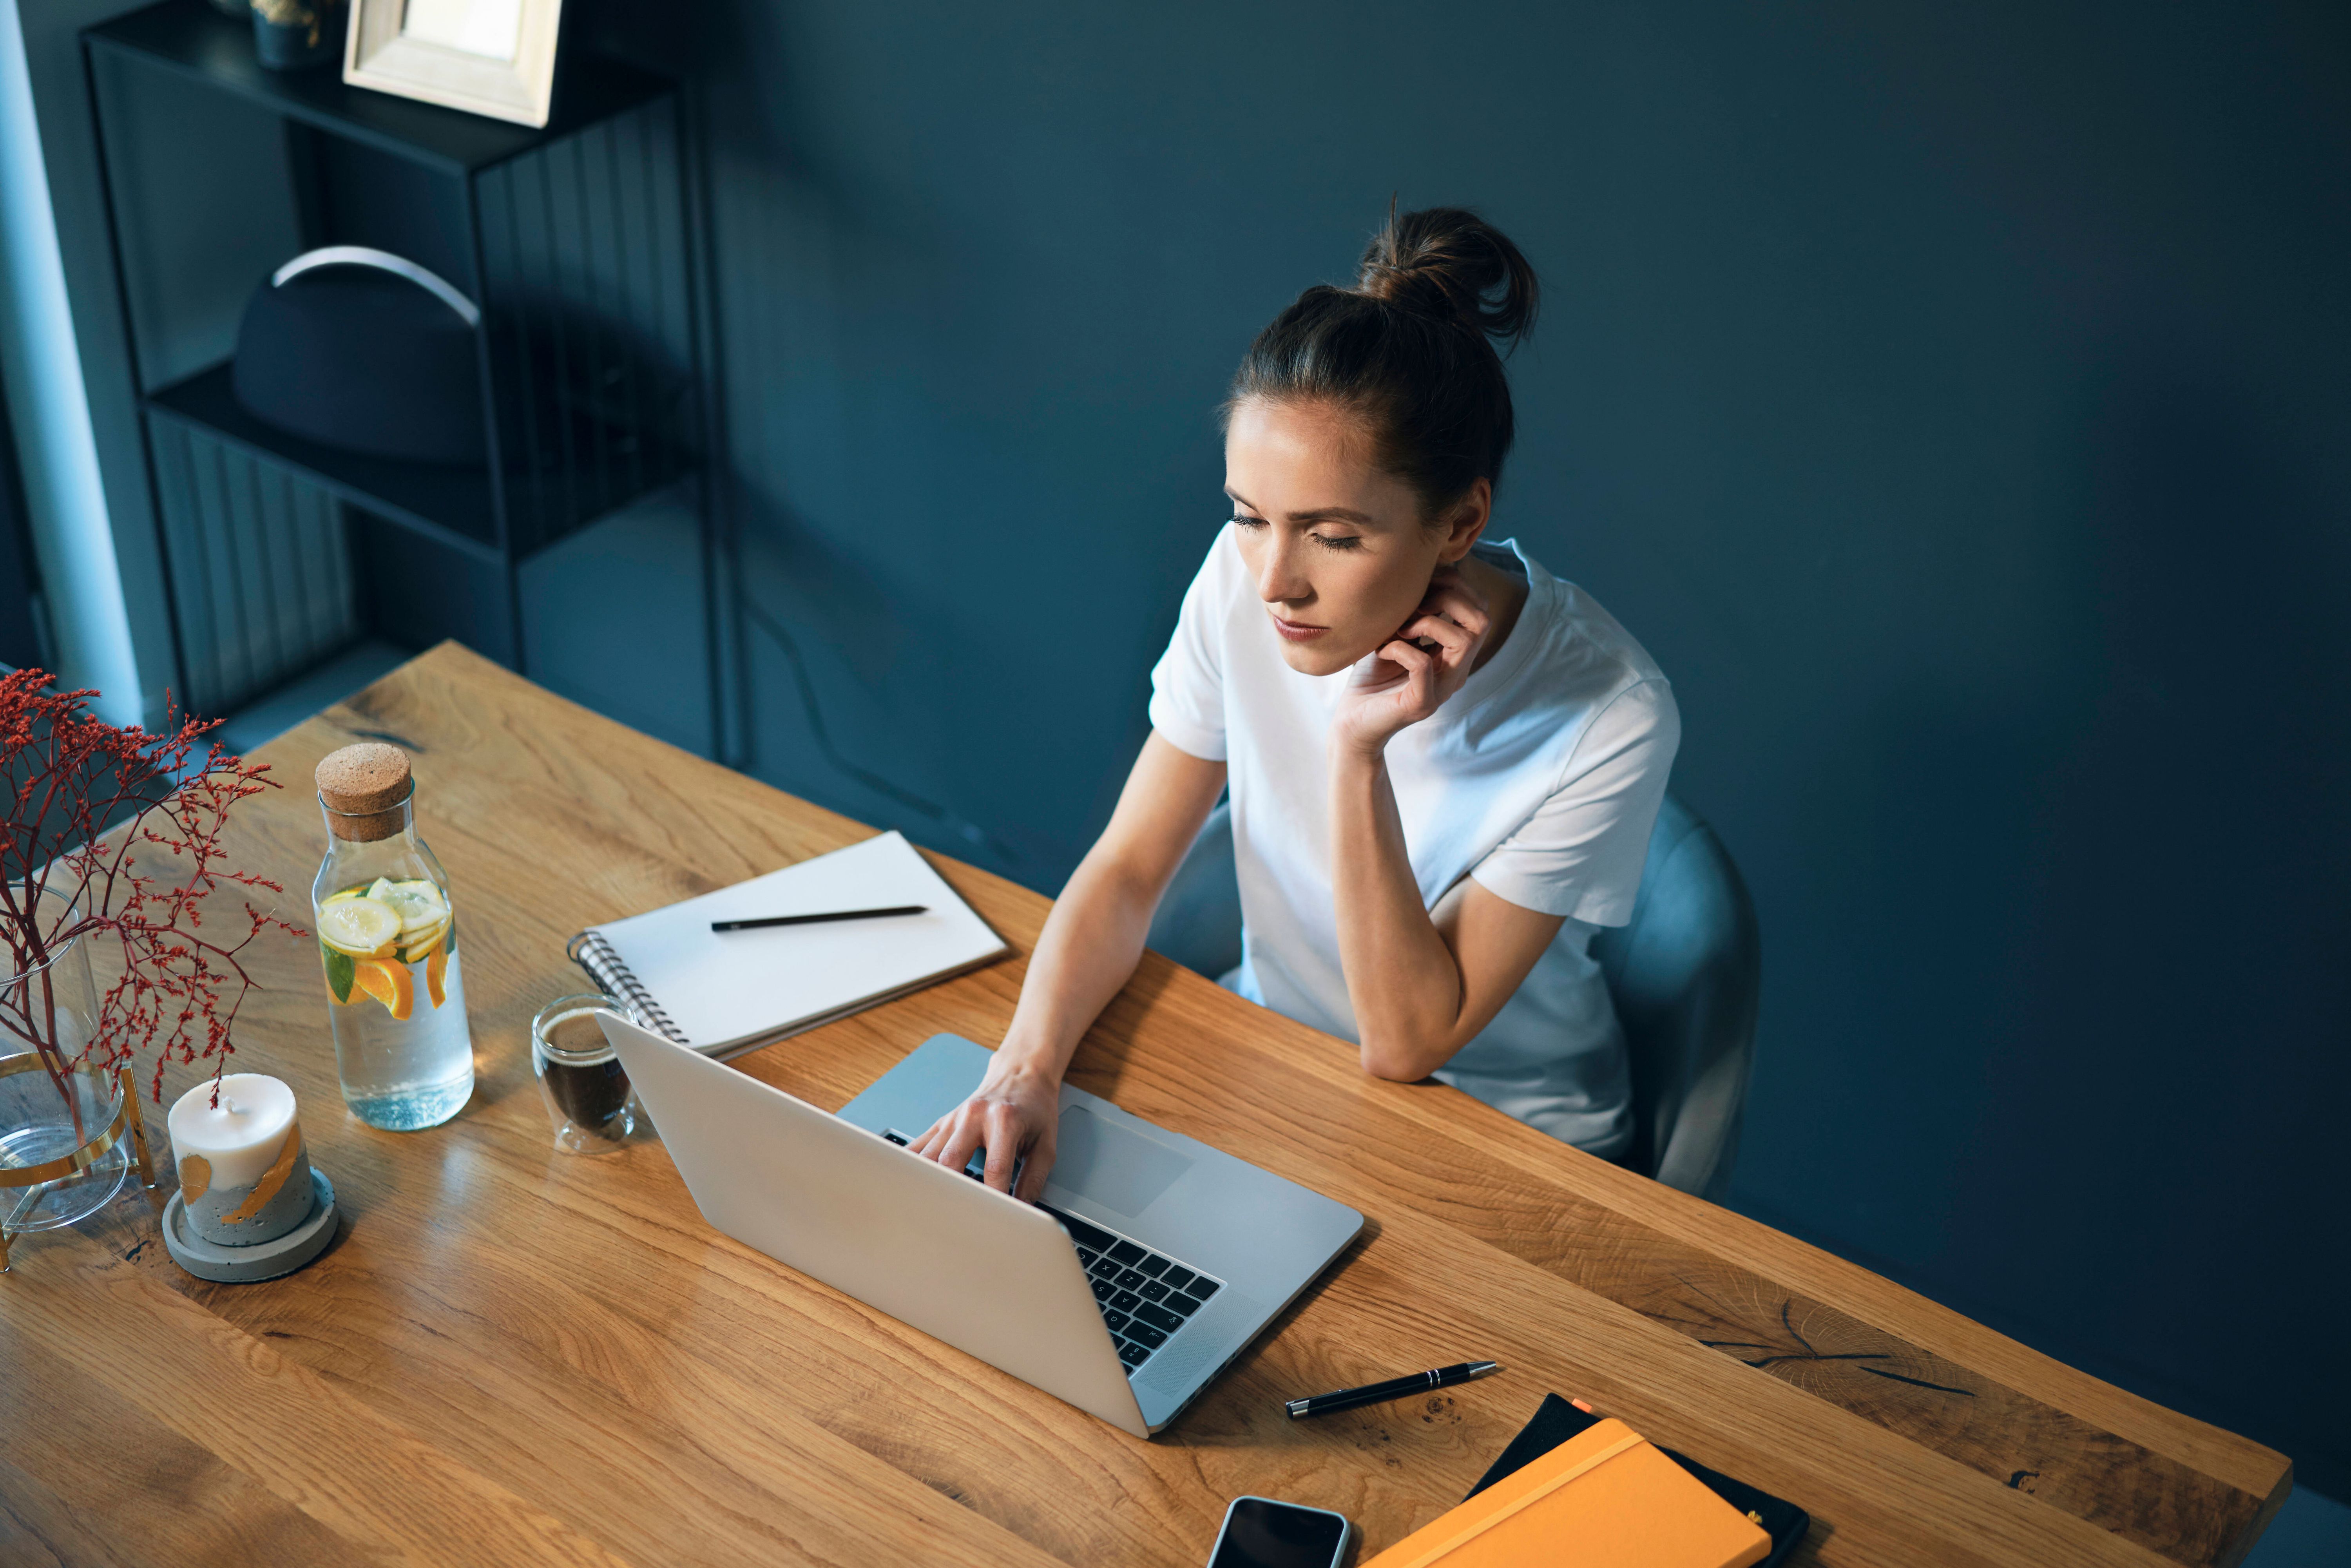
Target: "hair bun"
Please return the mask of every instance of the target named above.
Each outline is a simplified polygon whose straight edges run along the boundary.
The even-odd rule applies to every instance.
[[[1428,208],[1392,217],[1366,247],[1359,269],[1356,292],[1405,309],[1437,317],[1503,342],[1514,342],[1531,331],[1538,311],[1539,291],[1534,271],[1513,242],[1468,209]]]

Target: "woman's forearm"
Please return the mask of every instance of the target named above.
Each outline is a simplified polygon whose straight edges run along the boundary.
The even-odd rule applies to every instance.
[[[1014,1018],[977,1091],[914,1141],[913,1153],[961,1170],[977,1150],[988,1148],[985,1178],[990,1186],[1033,1202],[1042,1195],[1054,1161],[1060,1083],[1084,1033],[1135,970],[1157,901],[1202,828],[1224,783],[1225,765],[1183,752],[1155,732],[1145,741],[1107,827],[1056,900],[1029,959]]]
[[[1463,1013],[1464,980],[1455,956],[1431,918],[1412,870],[1393,788],[1383,757],[1340,747],[1332,757],[1331,780],[1332,854],[1339,947],[1364,1068],[1378,1077],[1415,1081],[1442,1066],[1459,1046],[1453,1037]]]
[[[998,1056],[998,1072],[1027,1071],[1058,1083],[1086,1030],[1133,975],[1143,951],[1159,891],[1112,857],[1096,852],[1082,862],[1054,904],[1029,960],[1016,1012]]]
[[[1224,788],[1225,765],[1186,754],[1155,732],[1146,739],[1104,832],[1084,857],[1056,902],[1031,956],[1014,1017],[990,1073],[1026,1072],[1057,1084],[1088,1029],[1131,977],[1140,958],[1157,903]]]

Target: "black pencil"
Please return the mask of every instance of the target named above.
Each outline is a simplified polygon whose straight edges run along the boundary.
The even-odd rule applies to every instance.
[[[927,906],[910,905],[711,922],[711,930],[716,933],[760,928],[919,915],[927,913]]]

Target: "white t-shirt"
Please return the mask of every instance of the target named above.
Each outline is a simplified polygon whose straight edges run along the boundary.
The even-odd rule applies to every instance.
[[[1477,546],[1481,560],[1526,578],[1528,600],[1503,645],[1435,715],[1395,736],[1385,752],[1411,865],[1429,906],[1466,874],[1513,904],[1569,918],[1501,1012],[1437,1076],[1558,1138],[1609,1157],[1631,1143],[1631,1089],[1624,1040],[1589,943],[1597,927],[1627,924],[1680,731],[1669,684],[1641,646],[1593,600],[1506,542]],[[1290,668],[1228,524],[1186,593],[1170,647],[1154,671],[1149,716],[1157,733],[1189,755],[1227,763],[1244,930],[1244,963],[1225,983],[1249,999],[1347,1040],[1357,1036],[1338,947],[1331,866],[1326,748],[1330,717],[1353,671],[1311,677]]]

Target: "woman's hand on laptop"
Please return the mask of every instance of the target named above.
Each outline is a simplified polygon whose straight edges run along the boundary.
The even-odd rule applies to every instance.
[[[1055,1158],[1060,1083],[1024,1065],[1005,1066],[1001,1051],[977,1091],[956,1109],[937,1121],[910,1145],[911,1151],[956,1170],[963,1170],[977,1149],[987,1149],[984,1180],[987,1185],[1032,1203],[1041,1196]],[[1016,1163],[1020,1166],[1019,1190],[1012,1186]]]
[[[987,1185],[1033,1203],[1042,1197],[1056,1159],[1061,1081],[1085,1032],[1135,972],[1155,905],[1216,803],[1225,782],[1225,764],[1192,757],[1155,733],[1146,740],[1107,829],[1065,884],[1036,941],[1013,1017],[977,1090],[909,1145],[912,1152],[959,1171],[985,1146]]]

